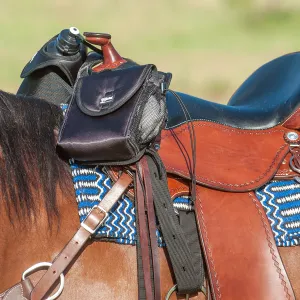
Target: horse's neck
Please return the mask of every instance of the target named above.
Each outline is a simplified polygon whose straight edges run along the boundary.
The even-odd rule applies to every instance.
[[[49,229],[46,212],[43,208],[39,214],[35,224],[26,228],[20,223],[16,223],[14,229],[11,225],[8,218],[0,206],[0,228],[0,258],[1,274],[5,274],[4,279],[1,275],[0,286],[0,292],[5,290],[20,281],[22,273],[29,267],[39,262],[47,261],[51,262],[75,233],[79,225],[79,221],[75,199],[75,195],[70,195],[66,198],[60,192],[58,195],[58,205],[60,216],[60,225],[53,224],[51,231]],[[94,242],[86,247],[81,255],[71,267],[66,276],[65,289],[60,299],[121,299],[138,299],[137,280],[136,248],[130,245],[120,245],[115,243],[101,242]],[[162,274],[162,294],[167,294],[168,290],[174,285],[164,249],[159,249],[160,255],[160,267]],[[34,284],[41,278],[43,271],[39,271],[31,277]],[[192,299],[204,299],[200,296]]]
[[[0,291],[19,281],[24,270],[32,265],[42,261],[52,261],[54,257],[58,254],[65,244],[72,236],[79,225],[79,221],[74,194],[68,195],[63,195],[58,189],[57,196],[57,202],[60,215],[59,221],[54,218],[50,229],[45,208],[41,207],[35,218],[34,223],[25,225],[25,220],[17,221],[15,217],[12,225],[1,202],[0,203],[0,262],[1,270],[5,274],[4,279],[0,280]],[[35,200],[40,203],[42,201],[38,197]]]

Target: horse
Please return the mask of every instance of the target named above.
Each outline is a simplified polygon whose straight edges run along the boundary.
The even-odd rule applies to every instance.
[[[22,273],[30,267],[40,262],[52,262],[66,244],[72,237],[80,225],[71,175],[68,164],[56,154],[56,143],[61,122],[63,118],[60,107],[50,103],[49,99],[43,100],[0,92],[0,185],[1,189],[0,206],[0,266],[1,272],[0,293],[20,281]],[[106,241],[97,241],[90,240],[65,272],[66,284],[60,299],[139,299],[137,264],[137,248],[132,245],[122,245]],[[268,91],[255,74],[244,84],[246,91],[241,88],[228,107],[223,106],[182,94],[182,98],[194,121],[209,121],[209,129],[228,125],[233,128],[240,124],[242,129],[256,129],[256,120],[249,112],[257,111],[261,115],[268,105],[262,108],[258,97],[238,97],[249,93],[249,81],[252,92],[259,81],[261,88],[268,95]],[[300,265],[300,246],[296,247],[279,247],[279,252],[296,298],[300,298],[300,283],[298,272]],[[175,279],[168,254],[165,248],[159,249],[161,295],[165,296],[174,289]],[[261,218],[263,230],[267,236],[269,254],[264,253],[274,265],[261,268],[268,273],[268,267],[272,276],[279,277],[287,299],[291,299],[285,284],[276,255],[264,217]],[[277,111],[284,102],[284,97],[273,108],[270,120],[259,120],[263,129],[273,127],[269,123],[279,118],[278,124],[290,116],[297,117],[294,111],[297,104],[294,98],[289,103],[294,105],[279,115]],[[173,153],[177,151],[171,140],[162,138],[162,157],[165,164],[170,163]],[[168,114],[174,116],[175,124],[185,126],[178,106],[168,98],[167,103]],[[207,275],[206,294],[188,295],[189,299],[210,299],[209,285],[216,282],[208,271]],[[41,270],[29,276],[35,286],[43,274]],[[220,193],[220,186],[200,187],[204,193],[216,189],[215,193]],[[180,296],[173,293],[166,299],[186,299],[186,296]],[[196,200],[195,208],[202,205],[201,197]],[[202,221],[197,215],[199,228],[203,229]],[[259,74],[265,79],[265,67]],[[170,127],[168,131],[172,134],[177,130]],[[212,142],[209,132],[204,138],[210,137],[208,145]],[[230,202],[233,193],[227,193]],[[202,245],[204,249],[208,244],[205,240]],[[211,152],[208,146],[204,154]],[[280,165],[274,167],[276,173]],[[256,215],[262,213],[257,208]],[[246,190],[234,190],[242,193]],[[222,129],[218,132],[229,132]],[[183,131],[179,125],[178,131]],[[198,129],[197,134],[203,134]],[[278,159],[278,163],[285,163]],[[256,248],[255,255],[259,255]],[[269,284],[267,281],[260,284]],[[240,162],[245,159],[240,157]],[[54,292],[54,287],[49,293]],[[274,165],[274,159],[270,168]],[[213,204],[219,204],[215,200]]]
[[[72,180],[70,175],[68,163],[58,157],[55,150],[57,131],[62,118],[62,113],[60,108],[43,100],[29,97],[18,96],[0,91],[0,98],[0,178],[1,193],[0,202],[0,293],[20,281],[22,273],[31,266],[39,262],[46,261],[51,262],[73,235],[79,225],[79,221]],[[59,299],[138,299],[136,248],[131,245],[121,245],[109,242],[95,242],[91,241],[67,272],[65,288]],[[174,280],[165,249],[159,249],[160,259],[161,283],[162,295],[166,295],[174,284]],[[30,276],[34,286],[41,277],[44,271],[39,271]],[[199,294],[190,299],[205,299],[204,294]],[[169,299],[176,299],[175,294]]]

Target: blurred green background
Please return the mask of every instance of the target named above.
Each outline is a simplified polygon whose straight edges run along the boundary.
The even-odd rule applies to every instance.
[[[269,60],[286,53],[300,50],[300,0],[128,0],[124,1],[116,0],[62,0],[42,1],[26,0],[22,1],[10,0],[0,0],[0,89],[15,92],[21,81],[19,74],[27,62],[46,41],[66,27],[75,26],[82,31],[108,32],[112,34],[112,42],[122,56],[131,58],[140,63],[155,63],[159,69],[173,73],[172,89],[181,91],[214,101],[226,103],[237,87],[258,67]]]

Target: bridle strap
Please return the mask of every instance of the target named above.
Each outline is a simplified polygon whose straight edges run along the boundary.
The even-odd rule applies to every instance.
[[[136,203],[137,217],[138,223],[137,221],[138,228],[137,228],[139,236],[139,245],[141,252],[141,256],[143,277],[145,293],[145,299],[150,300],[154,300],[153,289],[152,291],[151,266],[151,254],[150,247],[151,243],[149,239],[149,231],[147,219],[147,210],[145,206],[145,197],[143,186],[142,187],[143,181],[142,174],[139,167],[136,173]],[[138,178],[140,174],[141,178]]]
[[[153,193],[147,159],[147,156],[143,156],[137,164],[136,181],[136,200],[137,220],[139,239],[139,244],[141,252],[142,272],[143,272],[142,276],[144,283],[145,295],[147,300],[161,300],[160,273],[160,269],[158,247],[158,243],[156,235],[156,221],[153,197]]]
[[[52,264],[34,288],[31,294],[31,300],[41,300],[51,288],[59,277],[61,273],[63,273],[79,252],[83,247],[87,241],[92,235],[101,225],[105,221],[107,214],[127,189],[133,180],[131,176],[126,173],[123,173],[99,204],[93,207],[86,219],[82,222],[80,227],[76,233],[56,258]]]

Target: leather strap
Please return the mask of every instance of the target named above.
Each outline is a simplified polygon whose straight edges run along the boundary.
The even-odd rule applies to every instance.
[[[150,240],[152,259],[153,268],[154,284],[155,300],[161,300],[160,275],[160,267],[159,260],[158,245],[156,235],[156,220],[154,207],[153,194],[153,189],[152,189],[150,173],[146,155],[141,160],[140,164],[141,168],[140,168],[144,182],[146,198],[147,211],[148,219],[148,224]]]
[[[210,189],[197,185],[197,197],[195,203],[195,208],[209,275],[212,296],[214,300],[250,300],[255,299],[260,300],[265,299],[294,300],[295,298],[292,288],[276,246],[270,225],[263,208],[253,192],[245,193],[232,193]]]
[[[150,259],[151,255],[149,246],[150,242],[149,239],[147,222],[145,204],[144,196],[144,192],[142,184],[142,178],[139,177],[140,173],[138,170],[136,173],[136,201],[138,221],[138,226],[140,246],[141,250],[142,266],[144,282],[145,291],[147,300],[154,300],[152,289],[151,268]]]
[[[131,183],[133,178],[124,172],[98,205],[94,206],[85,220],[81,224],[80,228],[56,258],[51,266],[36,285],[31,294],[31,300],[41,300],[51,288],[59,277],[61,273],[63,273],[91,236],[101,225],[104,221],[108,213],[114,205],[123,194]]]

